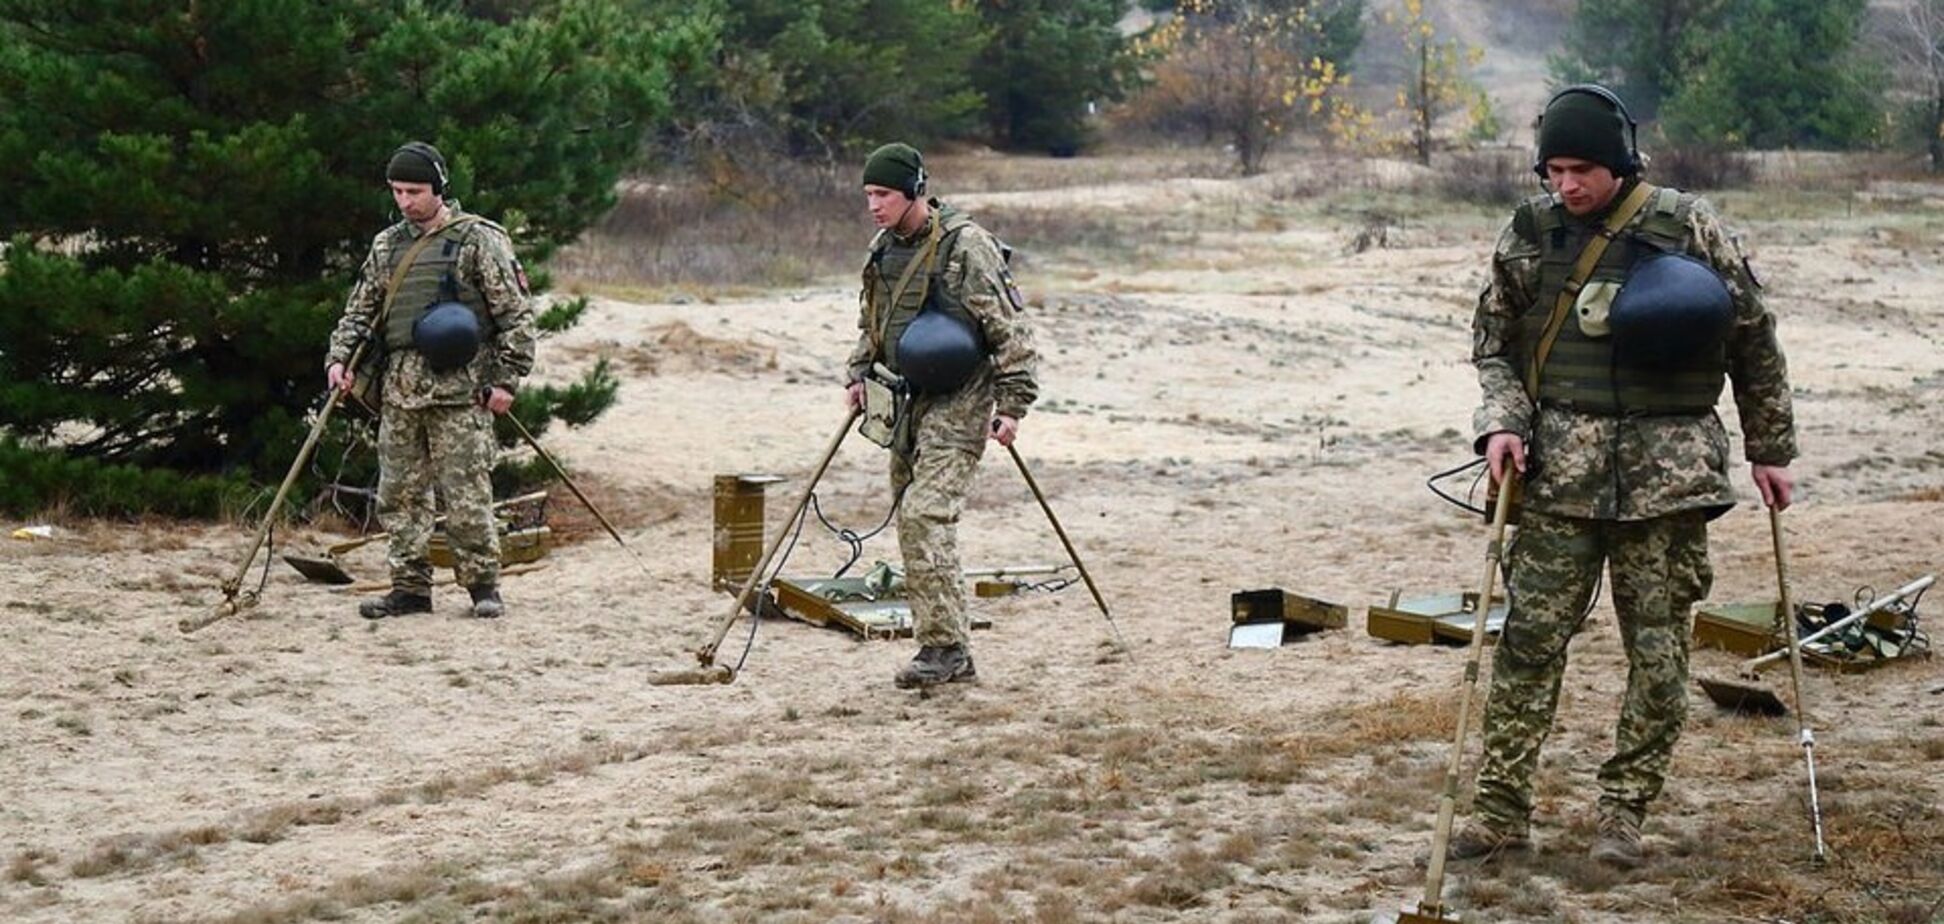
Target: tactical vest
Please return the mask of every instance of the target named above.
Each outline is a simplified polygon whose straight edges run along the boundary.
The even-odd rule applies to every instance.
[[[469,306],[479,318],[484,339],[490,341],[494,326],[483,296],[458,270],[459,252],[470,234],[478,230],[475,225],[490,225],[481,218],[467,224],[449,224],[431,234],[442,239],[426,245],[400,282],[385,324],[385,343],[388,350],[396,351],[413,349],[413,327],[430,306],[443,301],[457,301]],[[397,271],[396,263],[415,240],[402,224],[390,256],[392,263],[385,268],[388,274]]]
[[[1727,365],[1725,346],[1706,351],[1676,369],[1639,369],[1616,361],[1612,335],[1588,336],[1577,317],[1566,318],[1541,374],[1538,401],[1565,405],[1587,413],[1618,415],[1669,415],[1706,413],[1715,407],[1724,384]],[[1514,352],[1522,378],[1533,359],[1556,300],[1566,286],[1582,248],[1595,232],[1599,223],[1570,221],[1563,205],[1543,196],[1528,200],[1515,212],[1514,232],[1540,249],[1539,283],[1531,308],[1516,322]],[[1591,290],[1597,283],[1622,284],[1635,260],[1651,251],[1687,253],[1688,229],[1684,218],[1692,200],[1673,189],[1663,187],[1608,247],[1584,284]]]
[[[896,346],[905,330],[931,300],[932,309],[949,313],[976,331],[983,330],[956,293],[949,292],[941,282],[959,232],[973,223],[963,212],[939,205],[937,216],[940,239],[929,270],[915,275],[895,305],[891,304],[895,288],[913,260],[924,258],[925,237],[921,235],[911,246],[899,244],[889,230],[880,231],[873,241],[863,273],[867,327],[872,333],[878,360],[894,372],[899,372]]]

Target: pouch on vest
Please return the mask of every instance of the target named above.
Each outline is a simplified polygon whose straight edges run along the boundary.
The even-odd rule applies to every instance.
[[[987,360],[983,338],[968,320],[941,309],[929,300],[900,336],[896,346],[899,371],[917,392],[924,394],[948,394],[963,386]]]
[[[383,379],[388,353],[382,336],[370,336],[367,345],[356,366],[349,370],[354,383],[346,398],[357,407],[374,416],[380,414],[383,401]]]
[[[863,437],[884,448],[891,448],[907,412],[910,392],[903,378],[895,374],[879,363],[874,363],[861,382],[864,388],[864,413],[858,431]]]
[[[1580,331],[1587,337],[1596,339],[1608,336],[1611,332],[1609,316],[1612,303],[1622,288],[1622,282],[1602,281],[1589,281],[1580,291],[1575,301],[1574,311]]]

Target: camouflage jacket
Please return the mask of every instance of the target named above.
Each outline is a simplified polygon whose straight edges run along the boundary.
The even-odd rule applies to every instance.
[[[992,234],[975,223],[969,223],[950,237],[938,256],[943,268],[937,271],[937,281],[978,323],[991,357],[991,374],[975,376],[967,388],[989,388],[998,414],[1022,419],[1039,394],[1036,373],[1038,358],[1031,330],[999,245]],[[880,361],[874,341],[870,285],[868,277],[860,297],[859,338],[847,362],[849,382],[859,382],[875,361]],[[883,230],[885,247],[915,250],[923,245],[923,235],[903,238]],[[945,208],[933,199],[934,209]]]
[[[1611,416],[1590,414],[1548,404],[1537,407],[1527,393],[1513,355],[1515,322],[1529,312],[1552,312],[1539,289],[1540,243],[1522,237],[1509,220],[1498,238],[1486,283],[1474,316],[1472,360],[1478,371],[1484,400],[1474,415],[1475,448],[1482,453],[1487,436],[1504,431],[1521,435],[1538,466],[1525,485],[1524,503],[1532,510],[1559,516],[1614,520],[1641,520],[1693,509],[1724,510],[1734,504],[1727,432],[1716,414],[1676,416]],[[1728,373],[1741,418],[1745,456],[1752,463],[1787,466],[1798,454],[1785,360],[1776,337],[1774,316],[1764,307],[1760,285],[1738,245],[1707,200],[1682,193],[1676,215],[1687,229],[1686,252],[1712,266],[1732,295],[1736,318],[1725,342]],[[1567,221],[1595,227],[1606,218],[1604,213]],[[1534,203],[1539,207],[1563,208],[1555,203]]]
[[[506,232],[496,224],[481,220],[466,228],[458,259],[459,270],[481,294],[493,320],[493,343],[484,346],[467,367],[443,374],[432,371],[417,350],[395,350],[386,357],[383,388],[385,405],[409,409],[474,403],[482,386],[495,385],[513,391],[533,367],[536,341],[532,308],[525,277]],[[377,234],[347,301],[345,311],[330,339],[325,366],[345,362],[376,326],[396,259],[420,237],[420,231],[409,221],[400,221]],[[463,214],[457,202],[450,202],[448,222]],[[391,311],[415,310],[415,306],[393,305]]]

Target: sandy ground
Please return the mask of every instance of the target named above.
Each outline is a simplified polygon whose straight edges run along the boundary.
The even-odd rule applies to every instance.
[[[1426,474],[1464,460],[1476,384],[1467,362],[1469,315],[1496,220],[1485,210],[1400,200],[1389,172],[1314,200],[1274,195],[1275,181],[1153,181],[967,199],[997,216],[1078,206],[1143,232],[1106,251],[1027,250],[1023,268],[1044,353],[1044,395],[1019,444],[1099,581],[1134,654],[1119,656],[1083,588],[976,603],[995,625],[975,639],[981,682],[921,696],[888,683],[913,646],[766,621],[734,686],[650,687],[650,672],[684,666],[727,600],[708,590],[711,476],[732,472],[805,473],[841,419],[836,372],[854,332],[855,297],[842,275],[800,290],[682,304],[597,303],[584,324],[544,345],[543,378],[565,380],[606,354],[626,372],[618,406],[586,430],[549,434],[550,446],[619,509],[649,575],[612,543],[583,541],[505,586],[511,615],[494,623],[460,618],[463,595],[442,593],[434,616],[365,624],[346,596],[274,566],[261,608],[186,637],[175,621],[209,607],[247,537],[239,527],[67,523],[63,541],[0,543],[0,916],[8,921],[560,920],[785,921],[1351,921],[1415,897],[1456,705],[1463,651],[1388,645],[1365,635],[1364,607],[1391,594],[1457,590],[1476,579],[1485,530],[1422,489]],[[1576,644],[1540,787],[1537,858],[1455,870],[1446,894],[1474,920],[1930,920],[1944,900],[1944,698],[1935,661],[1809,680],[1834,864],[1813,868],[1793,723],[1718,716],[1698,692],[1670,785],[1647,827],[1648,866],[1617,875],[1582,860],[1625,667],[1606,604]],[[1800,506],[1789,514],[1798,599],[1830,600],[1897,585],[1944,564],[1944,348],[1944,219],[1897,196],[1840,204],[1768,190],[1725,198],[1753,239],[1791,357],[1803,447]],[[1060,561],[1059,544],[1003,453],[988,453],[961,532],[968,565]],[[1225,649],[1230,592],[1275,585],[1352,606],[1350,628],[1271,652]],[[1760,600],[1774,592],[1766,519],[1748,502],[1714,527],[1715,600]],[[820,490],[830,513],[851,525],[875,523],[887,502],[880,451],[852,438]],[[826,574],[844,559],[830,537],[808,532],[788,572]],[[1348,249],[1376,206],[1396,216],[1386,248]],[[370,548],[350,558],[363,577],[381,576],[382,555]],[[1729,655],[1700,652],[1696,670],[1729,671]]]

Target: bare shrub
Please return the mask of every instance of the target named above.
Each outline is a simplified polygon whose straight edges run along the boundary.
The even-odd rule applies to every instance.
[[[1486,206],[1511,206],[1533,191],[1531,162],[1523,152],[1507,150],[1485,150],[1457,153],[1439,165],[1434,185],[1438,194],[1450,200]]]
[[[1653,153],[1650,166],[1652,177],[1658,182],[1687,190],[1706,191],[1746,187],[1754,180],[1754,171],[1749,160],[1739,153],[1718,146],[1691,144],[1670,146]]]

